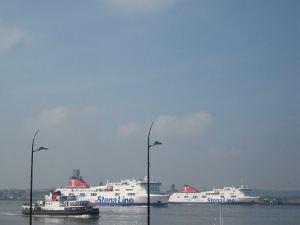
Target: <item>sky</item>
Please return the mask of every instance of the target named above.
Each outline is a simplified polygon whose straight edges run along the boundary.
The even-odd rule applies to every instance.
[[[154,122],[150,135],[150,142],[161,141],[162,145],[150,147],[150,175],[153,180],[162,182],[162,191],[168,191],[174,183],[179,190],[186,183],[200,190],[243,184],[255,189],[276,190],[300,190],[300,35],[300,2],[291,0],[227,0],[56,0],[46,1],[0,0],[0,179],[0,189],[13,188],[25,189],[30,187],[30,168],[31,150],[34,134],[39,130],[34,143],[34,149],[44,146],[50,150],[34,152],[34,188],[65,187],[74,169],[80,169],[82,177],[91,185],[98,185],[100,181],[119,181],[123,179],[144,179],[147,165],[147,141],[150,124]]]

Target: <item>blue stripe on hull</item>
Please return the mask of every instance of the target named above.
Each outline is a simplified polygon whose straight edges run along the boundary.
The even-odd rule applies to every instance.
[[[219,204],[226,205],[257,205],[260,203],[256,202],[241,202],[225,203],[227,202],[223,203],[213,202],[214,203],[202,202],[169,202],[169,204],[185,204],[192,205],[190,204],[207,205],[221,205]]]
[[[95,205],[104,206],[147,206],[147,203],[101,203],[97,202],[99,203],[94,203]],[[167,203],[151,203],[150,206],[161,207],[166,206],[169,204]]]

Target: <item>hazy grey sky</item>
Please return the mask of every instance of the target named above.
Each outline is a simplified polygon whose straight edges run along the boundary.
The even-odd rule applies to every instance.
[[[89,184],[96,185],[101,181],[116,181],[127,178],[144,179],[147,157],[147,137],[150,124],[154,121],[150,141],[160,140],[164,144],[151,148],[151,176],[163,183],[163,190],[168,190],[173,182],[179,190],[183,184],[189,184],[199,189],[241,184],[241,179],[252,188],[286,190],[300,189],[299,138],[300,134],[299,67],[300,58],[299,11],[299,1],[253,0],[234,1],[208,0],[84,0],[14,1],[0,0],[0,122],[1,126],[0,141],[0,188],[29,188],[31,143],[35,132],[40,129],[34,147],[46,146],[50,150],[34,153],[34,188],[46,188],[66,186],[73,169],[79,169]]]

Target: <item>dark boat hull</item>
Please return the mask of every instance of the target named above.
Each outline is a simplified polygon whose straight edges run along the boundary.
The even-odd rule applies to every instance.
[[[32,215],[43,215],[60,216],[73,216],[86,215],[95,216],[99,215],[99,209],[97,208],[95,209],[86,211],[80,210],[34,210],[32,211]],[[25,215],[30,215],[30,211],[28,210],[22,210],[22,214]]]

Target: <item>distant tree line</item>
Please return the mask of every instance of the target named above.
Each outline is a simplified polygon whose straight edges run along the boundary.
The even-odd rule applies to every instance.
[[[16,200],[25,201],[30,200],[30,190],[28,189],[23,190],[21,189],[4,189],[0,190],[0,200]],[[42,189],[40,190],[33,190],[33,200],[43,200],[45,195],[50,193],[48,189]]]

